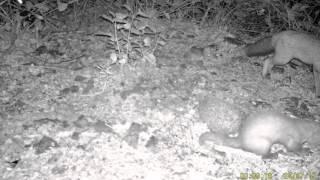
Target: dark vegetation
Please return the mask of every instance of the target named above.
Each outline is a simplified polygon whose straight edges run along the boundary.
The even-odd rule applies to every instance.
[[[16,0],[3,0],[0,5],[1,10],[0,19],[1,26],[7,30],[16,33],[35,29],[40,33],[44,33],[48,31],[75,30],[80,27],[84,19],[92,23],[98,18],[104,15],[108,15],[110,11],[116,12],[121,10],[132,19],[140,11],[144,13],[154,11],[151,18],[179,19],[192,20],[204,26],[208,24],[217,23],[217,25],[227,25],[235,31],[240,30],[240,32],[256,34],[289,29],[302,30],[317,33],[319,33],[320,13],[320,2],[316,0],[310,0],[306,1],[300,0],[283,0],[279,1],[275,0],[268,1],[264,0],[251,1],[247,0],[219,0],[215,1],[207,0],[153,0],[134,0],[126,2],[125,0],[72,0],[74,1],[62,0],[25,0],[22,5]]]
[[[41,39],[53,33],[60,32],[70,32],[79,30],[85,27],[89,27],[102,18],[114,24],[116,29],[126,33],[127,39],[132,34],[141,36],[147,33],[161,33],[148,23],[139,23],[137,22],[150,21],[154,18],[173,20],[177,19],[191,21],[195,22],[202,27],[214,25],[228,27],[229,31],[239,35],[244,35],[255,36],[266,33],[270,33],[290,29],[311,32],[318,35],[320,32],[320,2],[316,0],[283,0],[279,1],[275,0],[268,1],[264,0],[251,1],[247,0],[167,0],[134,0],[130,1],[120,0],[56,0],[32,0],[22,1],[22,4],[15,0],[3,0],[0,5],[0,20],[1,32],[5,32],[10,35],[11,42],[8,48],[1,51],[8,53],[14,47],[14,42],[20,34],[27,31],[34,33]],[[122,45],[127,48],[128,43],[132,46],[138,48],[136,42],[128,41],[121,43],[116,39],[115,34],[96,32],[92,31],[93,34],[108,36],[114,43],[110,45],[118,49],[119,56],[124,53],[118,48]],[[129,53],[132,49],[126,49],[125,53]]]

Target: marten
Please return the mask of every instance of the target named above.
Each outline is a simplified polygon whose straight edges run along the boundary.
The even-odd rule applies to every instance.
[[[273,35],[269,37],[264,38],[252,44],[246,45],[241,51],[241,53],[249,57],[256,56],[263,56],[268,54],[275,53],[272,59],[268,59],[264,62],[262,74],[264,77],[271,72],[271,68],[275,65],[283,65],[287,63],[293,59],[298,59],[303,62],[307,64],[313,65],[313,70],[315,85],[315,93],[316,97],[320,97],[320,39],[310,34],[302,32],[292,31],[283,31]]]
[[[288,151],[293,152],[301,152],[303,149],[303,144],[307,143],[311,146],[316,146],[320,145],[320,124],[316,122],[312,121],[302,120],[295,118],[291,118],[284,115],[278,112],[274,111],[261,111],[263,112],[258,112],[251,115],[246,119],[242,121],[239,131],[239,135],[236,137],[231,137],[221,134],[209,133],[205,133],[201,136],[199,140],[200,144],[201,144],[208,140],[220,145],[231,146],[229,147],[239,148],[262,156],[268,158],[273,156],[270,151],[273,144],[277,144],[276,143],[284,145]]]

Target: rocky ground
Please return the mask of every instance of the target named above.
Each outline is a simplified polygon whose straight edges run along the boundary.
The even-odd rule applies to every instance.
[[[290,153],[281,153],[277,159],[263,159],[259,156],[237,149],[209,144],[200,147],[198,140],[200,135],[208,130],[206,122],[199,118],[198,104],[206,98],[211,97],[221,99],[221,107],[213,113],[220,117],[229,117],[233,115],[231,110],[235,105],[245,116],[261,109],[274,109],[305,120],[320,120],[319,100],[314,97],[314,83],[310,67],[302,64],[297,66],[287,65],[273,68],[271,77],[261,78],[263,60],[270,57],[249,58],[236,55],[240,46],[226,40],[225,37],[235,37],[223,28],[212,27],[201,28],[191,23],[181,22],[153,22],[158,26],[152,26],[157,33],[134,38],[142,38],[137,50],[124,48],[129,51],[130,57],[120,57],[117,45],[106,37],[84,31],[53,33],[41,42],[33,35],[25,33],[17,38],[14,50],[8,54],[2,54],[0,69],[0,111],[0,173],[3,180],[78,179],[157,179],[280,179],[318,179],[320,163],[320,151],[312,148],[312,153],[305,155],[297,155]],[[92,28],[94,33],[98,29],[112,33],[113,26],[103,23]],[[241,38],[247,43],[254,40]]]

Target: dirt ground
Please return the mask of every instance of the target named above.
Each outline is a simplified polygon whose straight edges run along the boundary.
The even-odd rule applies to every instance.
[[[309,66],[302,64],[295,66],[289,64],[272,68],[272,76],[264,79],[261,75],[263,62],[267,57],[249,58],[237,55],[238,46],[224,39],[232,36],[226,29],[214,27],[201,28],[191,23],[179,22],[159,23],[161,36],[161,45],[154,48],[141,47],[140,51],[143,55],[131,57],[122,62],[113,58],[115,50],[106,37],[80,31],[54,33],[41,44],[33,35],[26,33],[16,39],[14,52],[2,55],[0,67],[0,111],[0,174],[4,180],[60,180],[106,179],[110,180],[149,179],[159,180],[170,179],[198,180],[221,179],[319,179],[320,159],[320,149],[312,149],[311,154],[301,155],[283,152],[275,159],[263,159],[259,156],[239,149],[215,145],[211,143],[201,146],[198,141],[201,134],[208,131],[207,124],[199,118],[198,104],[205,98],[213,97],[225,102],[223,109],[216,112],[222,117],[230,116],[228,108],[237,107],[245,116],[262,109],[273,109],[302,119],[315,121],[320,119],[319,100],[315,98],[313,74]],[[112,29],[112,26],[103,25],[95,29]],[[247,43],[255,40],[242,38]],[[281,150],[286,151],[281,145],[275,146]]]

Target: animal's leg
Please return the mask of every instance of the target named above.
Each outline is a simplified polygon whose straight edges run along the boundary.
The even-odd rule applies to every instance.
[[[319,98],[320,96],[320,63],[315,64],[317,63],[315,63],[313,66],[314,79],[315,83],[315,92],[316,98]]]
[[[271,73],[271,70],[273,66],[272,60],[273,62],[273,60],[268,59],[264,61],[263,70],[262,74],[264,78],[265,77],[266,77],[268,73]]]
[[[292,58],[291,54],[285,52],[289,52],[290,48],[289,50],[282,48],[280,47],[282,46],[277,46],[275,50],[275,53],[272,59],[269,59],[264,62],[263,73],[262,75],[265,77],[269,72],[271,76],[271,70],[274,65],[283,65],[288,63]],[[281,51],[279,50],[277,49],[281,49]]]

